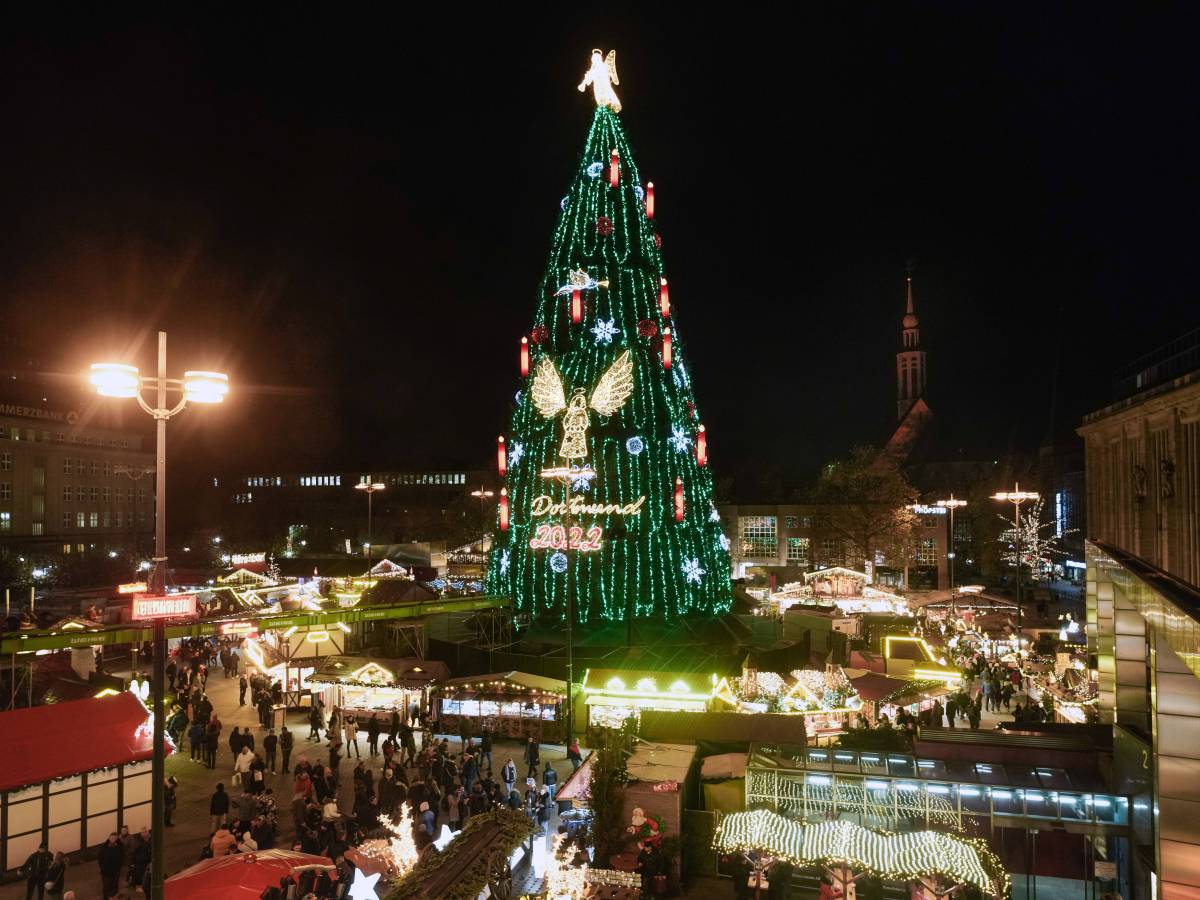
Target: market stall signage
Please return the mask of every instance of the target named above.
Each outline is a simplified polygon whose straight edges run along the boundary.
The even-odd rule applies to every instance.
[[[126,594],[141,593],[147,591],[147,584],[144,582],[136,582],[132,583],[125,583],[117,585],[117,592],[120,594]]]
[[[223,635],[249,635],[257,633],[258,627],[256,623],[245,621],[231,622],[221,623],[218,627],[218,632]]]
[[[136,620],[148,620],[195,617],[197,613],[197,599],[195,594],[180,594],[161,596],[134,596],[133,601],[132,618]]]

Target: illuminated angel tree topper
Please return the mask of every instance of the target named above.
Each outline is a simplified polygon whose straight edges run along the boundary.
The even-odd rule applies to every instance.
[[[648,198],[610,93],[611,66],[594,58],[589,72],[592,86],[603,76],[593,120],[570,190],[561,205],[547,265],[538,290],[532,326],[522,345],[523,375],[505,441],[509,450],[504,473],[509,504],[507,522],[498,514],[488,591],[512,596],[518,611],[558,621],[565,616],[567,583],[571,578],[577,622],[594,623],[637,617],[672,620],[689,613],[720,614],[732,605],[728,545],[712,503],[712,476],[691,376],[678,377],[687,353],[667,290],[656,220],[647,215]],[[548,468],[573,472],[578,467],[595,471],[585,491],[565,478],[543,477]]]

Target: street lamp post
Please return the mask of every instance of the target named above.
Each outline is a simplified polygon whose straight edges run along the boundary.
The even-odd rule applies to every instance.
[[[367,559],[368,567],[367,571],[369,576],[371,568],[372,519],[373,511],[373,494],[386,488],[386,484],[379,482],[371,482],[363,481],[355,485],[356,490],[364,491],[367,495],[368,499],[368,520],[367,551],[366,555]]]
[[[577,479],[591,480],[597,473],[588,466],[574,468],[564,466],[543,470],[540,474],[544,478],[560,481],[564,488],[564,522],[565,540],[564,555],[567,561],[567,567],[565,572],[567,657],[567,686],[564,746],[570,747],[573,736],[574,715],[573,706],[573,631],[574,619],[573,560],[571,542],[571,527],[570,496],[572,483]]]
[[[1039,493],[1020,490],[1019,483],[1015,483],[1013,491],[1001,492],[991,495],[991,499],[1013,503],[1015,511],[1015,525],[1018,623],[1017,632],[1017,654],[1019,659],[1021,650],[1023,619],[1021,561],[1021,540],[1020,507],[1023,502],[1040,499]]]
[[[954,569],[956,555],[954,541],[955,536],[954,525],[954,517],[956,509],[967,505],[967,501],[955,498],[952,492],[948,500],[939,500],[935,501],[936,506],[946,508],[949,513],[949,540],[948,549],[949,571],[949,582],[951,595],[953,596],[955,586]]]
[[[470,495],[479,499],[481,507],[481,524],[486,529],[488,499],[494,496],[494,492],[486,489],[481,485],[480,489],[470,492]]]
[[[157,337],[157,376],[141,376],[137,367],[118,363],[98,363],[91,366],[90,382],[101,396],[120,398],[135,398],[142,409],[153,417],[156,423],[156,470],[155,555],[148,586],[148,594],[163,595],[166,591],[167,558],[166,539],[166,421],[184,409],[188,402],[213,404],[223,402],[229,390],[228,376],[222,373],[203,371],[185,371],[183,379],[167,379],[166,374],[166,333],[159,331]],[[164,620],[158,617],[154,621],[153,680],[152,851],[151,899],[161,900],[163,893],[164,867],[164,839],[163,812],[165,797],[164,713],[165,665],[166,645]],[[181,398],[172,406],[168,405],[168,392],[179,393]],[[154,402],[150,403],[142,396],[145,390],[153,390]]]

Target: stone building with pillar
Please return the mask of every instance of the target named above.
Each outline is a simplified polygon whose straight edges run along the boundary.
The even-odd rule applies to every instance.
[[[1086,551],[1088,640],[1098,677],[1100,718],[1114,727],[1113,790],[1131,796],[1131,842],[1121,868],[1123,897],[1173,900],[1200,896],[1200,515],[1200,333],[1196,331],[1118,374],[1115,403],[1087,416],[1078,431],[1085,442],[1088,523]]]

